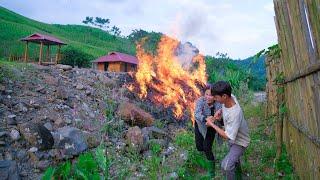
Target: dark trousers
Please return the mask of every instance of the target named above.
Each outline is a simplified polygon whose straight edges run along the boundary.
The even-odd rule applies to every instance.
[[[242,179],[241,176],[241,171],[240,158],[243,154],[246,148],[236,144],[230,144],[230,148],[228,153],[222,161],[221,165],[222,171],[225,176],[227,180]],[[237,173],[238,171],[238,175]]]
[[[202,135],[199,130],[197,123],[195,123],[195,135],[196,147],[198,151],[204,151],[205,154],[208,160],[213,161],[215,159],[212,151],[212,147],[214,140],[216,131],[211,127],[207,127],[207,133],[205,139]]]

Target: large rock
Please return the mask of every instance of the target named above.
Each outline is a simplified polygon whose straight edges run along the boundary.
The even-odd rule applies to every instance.
[[[21,134],[22,134],[24,138],[28,141],[31,146],[34,146],[40,149],[41,150],[51,149],[54,144],[54,140],[52,135],[50,131],[47,128],[40,124],[34,123],[25,123],[18,126]]]
[[[154,126],[150,126],[152,127],[144,127],[142,130],[143,134],[147,135],[151,138],[156,139],[162,139],[166,137],[167,135],[168,134],[164,131]]]
[[[46,84],[54,86],[58,86],[59,80],[56,78],[52,76],[47,74],[43,74],[44,83],[45,81],[46,83]]]
[[[0,163],[0,179],[9,180],[16,180],[20,179],[18,171],[17,163],[14,161],[5,160],[1,160]]]
[[[7,124],[10,125],[17,125],[16,115],[12,114],[10,115],[8,115],[7,120]]]
[[[128,102],[124,102],[119,105],[117,113],[125,122],[132,126],[139,126],[141,127],[152,126],[154,119],[150,114],[146,112],[142,109],[133,104]]]
[[[55,66],[59,69],[63,69],[61,70],[67,71],[72,69],[72,66],[68,65],[58,64]]]
[[[127,132],[126,135],[126,142],[129,146],[130,147],[137,151],[140,151],[142,149],[144,141],[143,138],[142,132],[140,128],[136,126],[134,127],[130,127]]]
[[[102,82],[103,85],[110,88],[113,88],[117,86],[117,84],[115,80],[108,77],[103,74],[99,73],[98,75],[97,73],[97,80],[101,81],[98,83]]]
[[[56,91],[56,94],[59,99],[67,100],[69,97],[69,93],[66,89],[65,87],[58,87]]]
[[[73,127],[66,126],[62,128],[60,128],[54,133],[55,143],[55,147],[59,149],[63,150],[65,155],[77,155],[86,150],[88,147],[86,140],[81,130],[78,129]]]
[[[88,144],[89,148],[94,148],[98,146],[99,146],[99,145],[102,141],[102,135],[98,133],[92,132],[84,132],[85,137]]]
[[[22,112],[25,113],[29,110],[28,109],[24,103],[22,102],[18,103],[16,106],[15,104],[14,110],[18,112]]]
[[[11,139],[15,141],[19,139],[20,138],[20,134],[16,129],[12,129],[10,133],[10,135]]]

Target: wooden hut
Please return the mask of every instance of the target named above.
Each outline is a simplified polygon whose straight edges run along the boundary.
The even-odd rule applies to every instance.
[[[110,52],[109,54],[101,57],[94,61],[93,62],[93,68],[101,71],[120,72],[124,72],[135,71],[138,63],[138,59],[134,56],[118,52]]]

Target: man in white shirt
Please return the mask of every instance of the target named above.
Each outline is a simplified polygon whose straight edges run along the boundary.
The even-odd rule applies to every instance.
[[[206,125],[211,127],[215,129],[218,134],[222,137],[228,140],[230,144],[230,148],[228,153],[223,160],[221,164],[222,169],[225,175],[228,180],[232,180],[236,178],[235,173],[236,165],[240,165],[240,158],[243,154],[245,150],[248,146],[250,142],[249,132],[247,123],[245,119],[241,108],[235,96],[231,94],[232,89],[229,83],[224,81],[219,81],[213,85],[211,90],[215,100],[222,104],[222,109],[216,112],[214,116],[211,116],[206,119],[207,120]],[[225,130],[220,128],[214,124],[214,121],[221,120],[222,117],[223,119]]]

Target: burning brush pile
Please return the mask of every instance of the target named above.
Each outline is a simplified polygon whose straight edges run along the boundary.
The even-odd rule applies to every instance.
[[[197,98],[201,96],[201,87],[204,86],[207,80],[205,69],[204,57],[200,54],[198,49],[191,45],[191,43],[187,43],[183,44],[178,41],[167,36],[163,36],[159,42],[156,55],[152,55],[144,51],[143,46],[143,40],[137,46],[137,57],[139,60],[138,68],[136,73],[132,75],[135,80],[133,83],[127,84],[127,88],[132,92],[138,94],[139,98],[149,100],[156,104],[161,105],[172,110],[174,117],[178,119],[185,119],[185,117],[191,117],[191,120],[194,121],[195,102]]]

